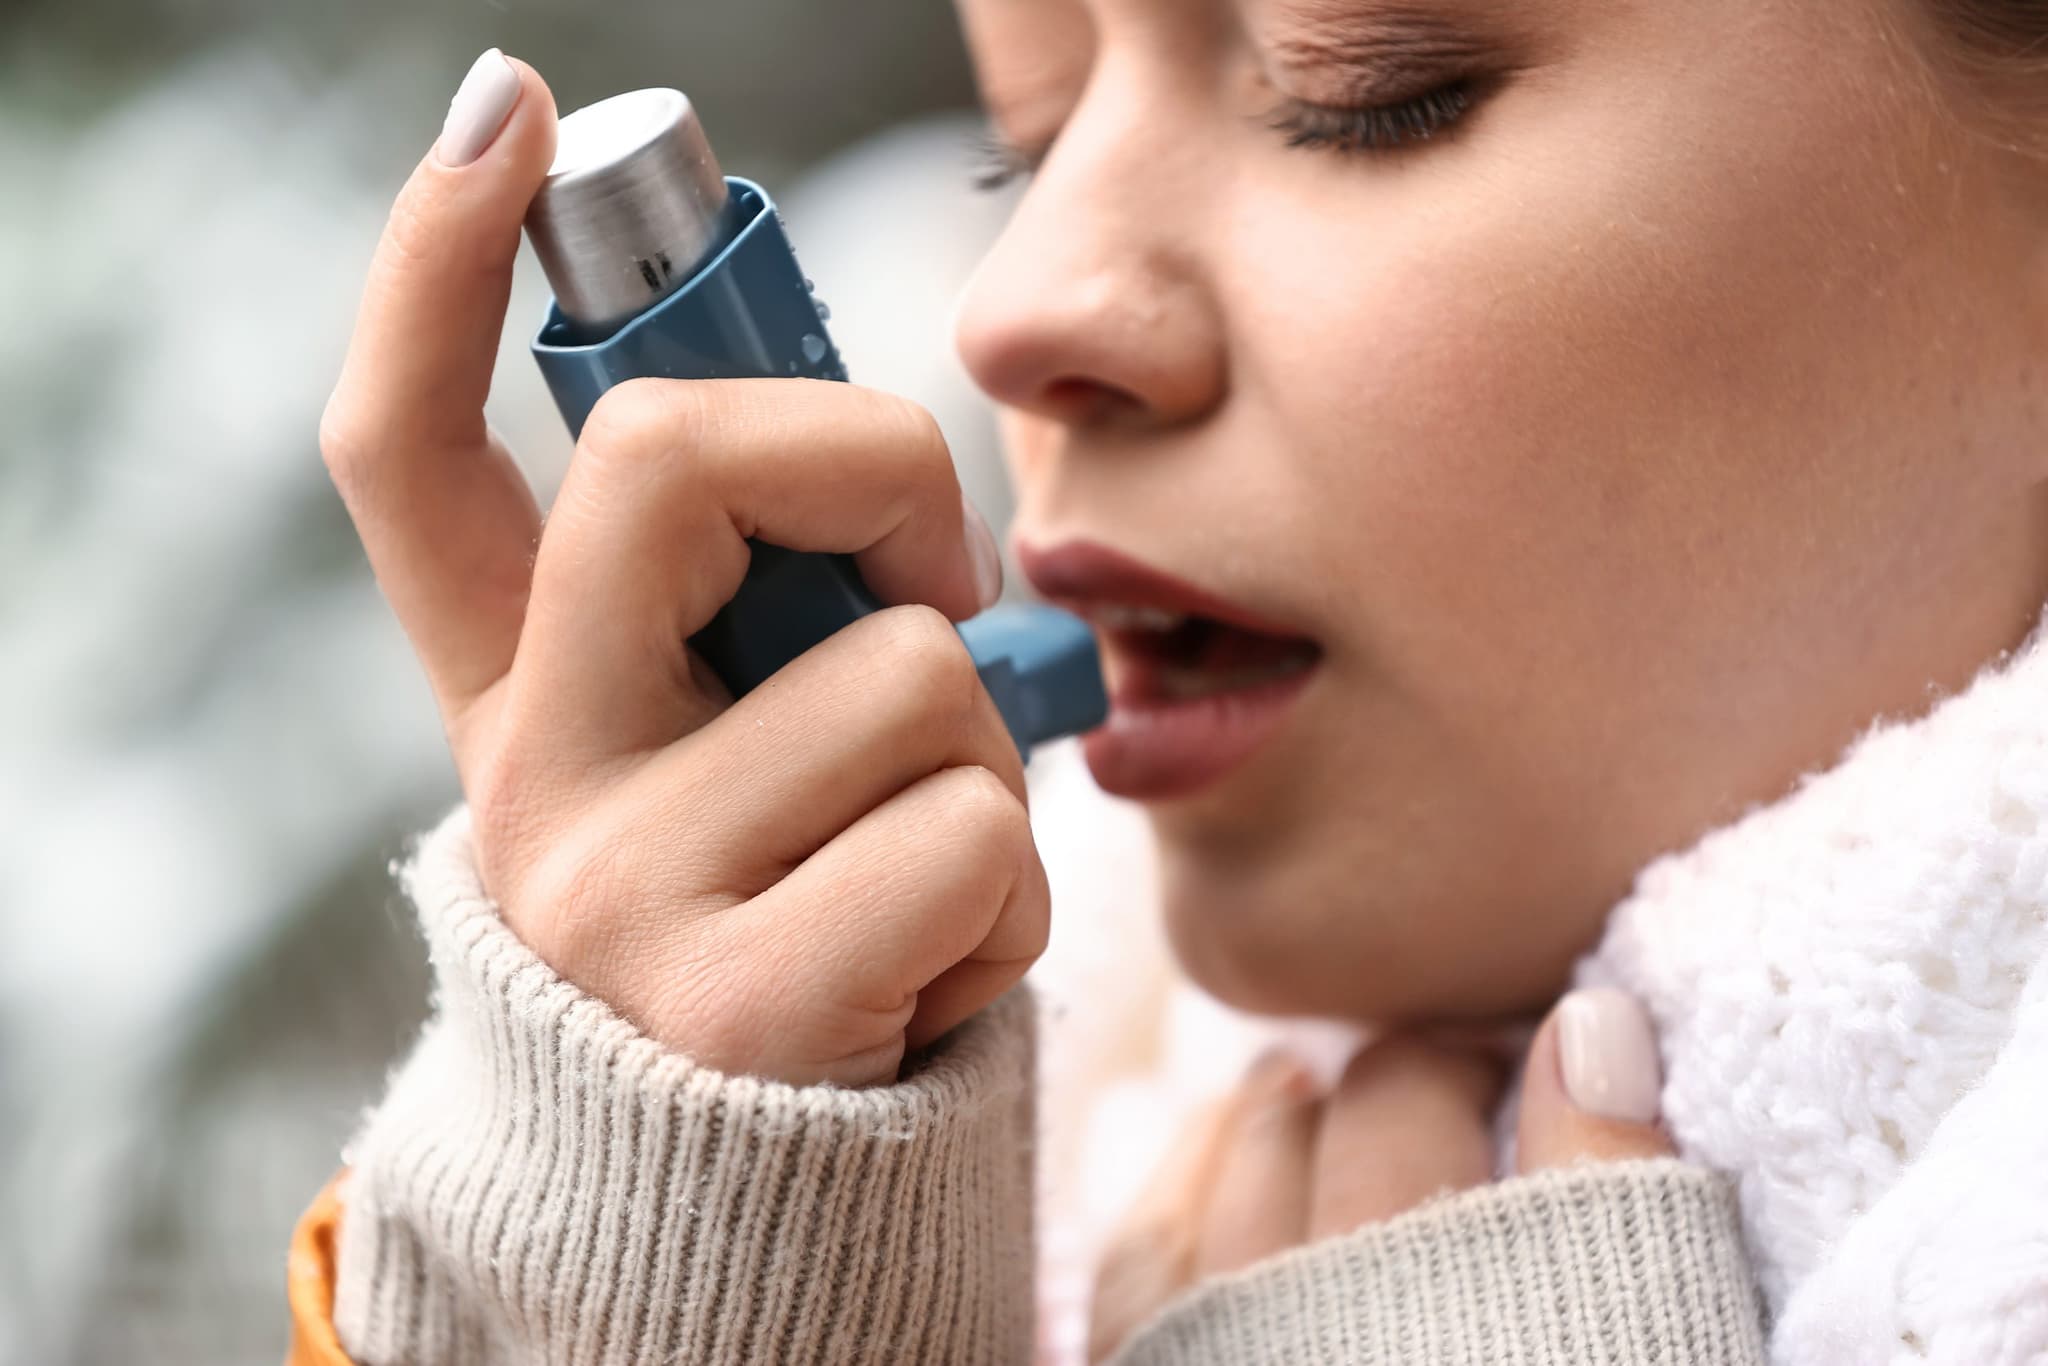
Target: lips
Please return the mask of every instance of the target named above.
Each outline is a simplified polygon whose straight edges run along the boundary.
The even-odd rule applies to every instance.
[[[1322,649],[1312,637],[1097,543],[1075,541],[1044,549],[1019,545],[1019,561],[1039,594],[1091,622],[1103,646],[1111,690],[1111,716],[1084,741],[1090,768],[1104,790],[1139,800],[1164,800],[1204,789],[1250,759],[1279,729],[1322,658]]]

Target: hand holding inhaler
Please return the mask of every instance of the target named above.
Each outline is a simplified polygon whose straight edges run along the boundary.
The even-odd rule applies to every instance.
[[[665,1044],[711,1067],[801,1083],[873,1084],[894,1079],[903,1053],[933,1040],[1010,987],[1044,946],[1047,890],[1026,818],[1020,747],[1092,723],[1093,664],[1061,621],[1003,621],[971,649],[956,626],[992,604],[1000,583],[993,537],[962,499],[950,458],[930,416],[899,398],[808,377],[730,378],[785,362],[751,306],[709,296],[747,288],[745,273],[706,272],[672,252],[644,287],[657,305],[713,320],[699,335],[604,317],[576,287],[562,220],[544,195],[558,132],[550,92],[532,69],[487,52],[462,83],[441,139],[402,192],[372,268],[354,340],[323,424],[322,447],[384,589],[428,671],[472,811],[480,872],[507,923],[559,972]],[[546,525],[522,474],[481,417],[528,206],[561,300],[542,337],[543,365],[580,440]],[[739,243],[734,226],[780,224],[759,191],[735,181],[702,246],[713,260]],[[819,322],[795,337],[796,354],[822,378],[836,361]],[[620,336],[643,348],[626,370],[604,370]],[[570,122],[564,150],[594,155]]]

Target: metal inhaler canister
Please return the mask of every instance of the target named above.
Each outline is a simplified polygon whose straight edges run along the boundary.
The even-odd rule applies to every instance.
[[[647,89],[612,97],[562,118],[555,164],[526,216],[526,229],[556,296],[531,349],[573,435],[605,391],[631,378],[803,377],[843,381],[848,376],[772,201],[757,184],[723,174],[687,96],[673,89]],[[866,589],[850,556],[795,552],[753,540],[750,567],[736,596],[690,642],[735,696],[743,695],[810,647],[883,605]],[[959,629],[1020,751],[1100,725],[1108,708],[1095,641],[1084,622],[1056,608],[996,607]]]

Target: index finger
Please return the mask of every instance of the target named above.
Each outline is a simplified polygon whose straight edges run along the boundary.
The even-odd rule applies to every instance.
[[[445,712],[458,708],[508,669],[524,608],[540,514],[524,476],[485,426],[483,411],[505,316],[523,216],[552,163],[556,120],[552,97],[537,73],[493,50],[478,59],[452,101],[448,126],[400,193],[376,251],[343,370],[322,423],[322,451],[353,517],[377,577],[426,667]]]
[[[950,452],[932,416],[905,400],[848,384],[804,379],[638,379],[610,389],[593,409],[548,520],[534,567],[532,599],[510,703],[531,733],[617,756],[665,746],[691,732],[718,708],[684,646],[733,599],[754,562],[750,539],[790,551],[852,554],[866,588],[883,603],[931,605],[954,622],[973,615],[1000,588],[993,543],[984,546],[989,574],[980,569]]]

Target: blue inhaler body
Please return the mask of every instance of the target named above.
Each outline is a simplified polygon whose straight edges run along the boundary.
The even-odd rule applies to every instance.
[[[578,433],[603,392],[630,378],[802,377],[842,381],[849,378],[773,204],[759,185],[723,175],[685,95],[656,88],[614,97],[563,118],[555,166],[528,214],[526,228],[556,295],[531,349],[572,435]],[[882,605],[865,587],[850,556],[797,552],[755,541],[749,569],[737,594],[690,643],[736,697],[749,691],[807,649]],[[1108,708],[1095,641],[1084,622],[1052,607],[998,607],[961,626],[961,634],[1020,751],[1100,725]]]

